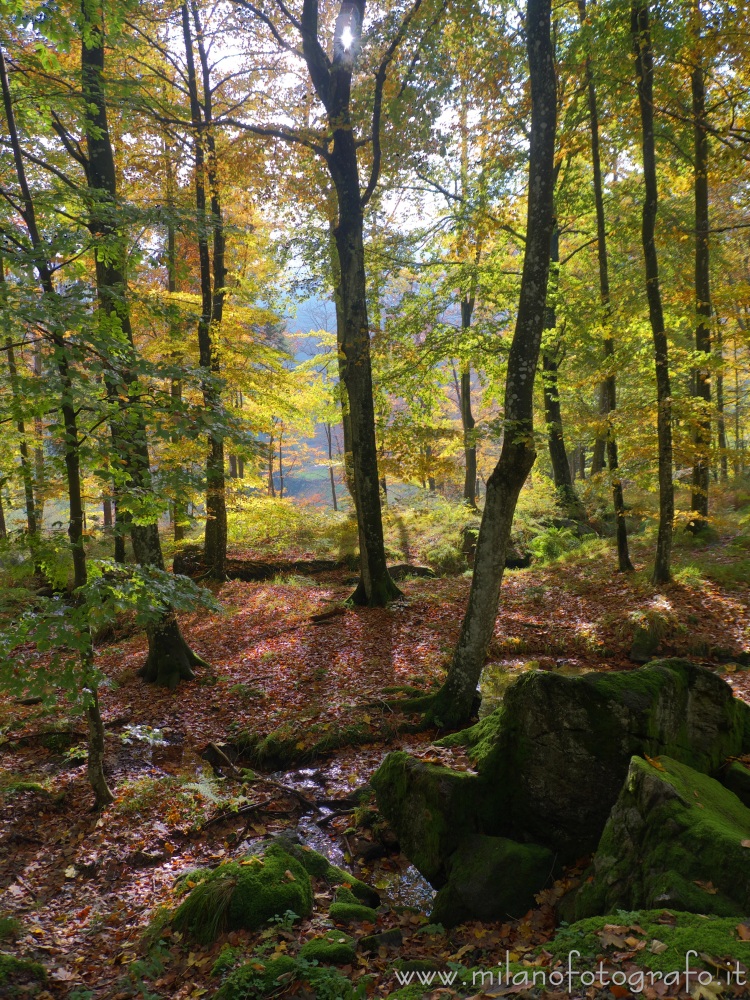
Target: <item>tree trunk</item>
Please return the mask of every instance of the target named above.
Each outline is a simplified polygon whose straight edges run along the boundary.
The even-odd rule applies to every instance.
[[[695,262],[695,294],[696,316],[695,345],[697,353],[704,355],[705,361],[695,372],[695,394],[699,408],[693,439],[695,454],[692,475],[692,515],[689,527],[691,531],[697,532],[707,525],[709,502],[709,482],[711,431],[711,413],[710,363],[711,347],[710,327],[711,313],[710,284],[708,158],[708,135],[705,103],[706,97],[704,73],[700,53],[700,26],[698,22],[693,31],[698,60],[691,74],[692,107],[694,135]],[[696,0],[693,15],[697,20],[701,17],[699,5]]]
[[[612,487],[615,518],[618,555],[618,567],[621,572],[633,571],[633,567],[630,559],[623,490],[619,470],[618,444],[612,422],[612,415],[616,410],[615,348],[611,329],[612,315],[609,280],[607,243],[601,163],[597,99],[591,60],[586,58],[586,73],[591,142],[593,180],[597,227],[597,251],[601,308],[606,334],[603,347],[606,376],[600,387],[600,411],[607,421],[606,432],[602,440],[606,445],[607,460]],[[592,475],[602,469],[596,451],[592,463]],[[585,21],[586,11],[585,0],[579,0],[579,10],[581,21]]]
[[[574,487],[564,439],[558,380],[557,346],[551,338],[542,354],[544,407],[549,451],[555,485],[559,503],[566,516],[578,520],[585,520],[585,512]],[[556,302],[559,280],[559,228],[555,224],[550,244],[550,274],[547,292],[547,303],[545,311],[545,330],[556,330]]]
[[[102,498],[103,520],[103,527],[105,530],[113,528],[113,511],[111,497],[104,495]]]
[[[3,540],[7,538],[7,527],[2,496],[2,489],[6,483],[3,479],[0,483],[0,539]]]
[[[343,380],[350,425],[355,507],[357,514],[360,551],[360,582],[352,597],[354,603],[382,607],[401,594],[388,573],[384,545],[375,431],[363,237],[363,218],[359,192],[359,180],[354,139],[350,128],[337,128],[334,133],[334,148],[330,162],[338,197],[339,217],[335,232],[340,274],[340,302],[341,324],[338,335]]]
[[[717,429],[720,470],[720,481],[724,483],[728,480],[728,447],[724,406],[723,348],[723,334],[721,323],[717,323],[716,348],[718,364],[716,378],[716,403],[718,416],[717,423]]]
[[[53,283],[49,260],[37,225],[35,209],[26,177],[22,151],[16,127],[4,56],[0,48],[0,84],[22,202],[20,213],[26,225],[33,252],[33,264],[39,276],[43,294],[53,307],[54,323],[51,334],[56,356],[61,388],[61,412],[64,430],[64,455],[69,503],[69,522],[68,533],[73,565],[75,590],[79,599],[81,589],[87,584],[87,571],[83,537],[83,504],[80,469],[80,446],[68,347],[57,319],[61,313]],[[93,646],[87,622],[82,631],[83,647],[78,654],[83,672],[84,695],[87,699],[86,712],[90,727],[88,766],[90,780],[95,796],[95,809],[101,809],[114,800],[103,770],[103,727],[96,695],[96,684],[93,678]]]
[[[673,457],[668,342],[665,330],[659,281],[659,272],[655,238],[655,226],[658,207],[658,197],[654,131],[653,88],[653,57],[647,0],[633,0],[631,11],[631,26],[636,62],[636,77],[642,125],[642,143],[645,192],[642,221],[642,236],[645,264],[647,294],[654,347],[658,412],[657,421],[659,483],[659,524],[653,580],[656,585],[671,580],[671,556],[674,514]]]
[[[125,241],[118,228],[116,174],[112,147],[108,129],[104,82],[103,9],[93,4],[83,4],[84,26],[81,63],[88,159],[87,180],[92,197],[89,212],[89,227],[97,248],[96,273],[99,308],[104,322],[102,327],[121,331],[131,357],[135,352],[127,298],[127,283],[125,273]],[[135,492],[151,493],[150,459],[144,418],[133,393],[135,377],[126,362],[119,371],[109,373],[107,380],[110,398],[118,403],[118,411],[111,424],[113,443]],[[190,666],[206,662],[190,650],[182,638],[172,608],[165,608],[162,620],[148,629],[149,655],[140,673],[145,679],[172,686],[175,676],[189,678],[193,671],[184,669],[184,661],[189,658]],[[157,523],[140,524],[129,518],[131,538],[136,561],[141,565],[165,569]],[[126,406],[121,406],[117,385],[126,386],[129,397]],[[116,506],[118,521],[121,512]]]
[[[183,3],[181,10],[194,141],[196,205],[202,311],[198,326],[199,360],[205,374],[202,389],[206,408],[213,417],[214,425],[208,436],[209,449],[206,468],[206,518],[204,548],[204,560],[209,578],[220,581],[226,580],[227,517],[226,509],[224,455],[224,438],[218,424],[221,419],[221,404],[218,355],[214,341],[222,320],[225,278],[223,221],[218,192],[215,146],[211,129],[212,114],[210,77],[197,7],[190,0],[202,69],[204,97],[203,109],[199,103],[188,4]],[[206,205],[206,178],[210,189],[210,224],[213,234],[213,289]]]
[[[337,511],[338,507],[336,487],[333,463],[332,434],[332,428],[330,423],[325,423],[325,433],[327,442],[328,464],[333,510]]]
[[[554,160],[557,103],[554,55],[550,36],[551,0],[528,0],[526,26],[532,103],[529,162],[529,186],[525,251],[517,319],[509,355],[505,391],[505,430],[500,458],[487,483],[485,505],[478,538],[468,607],[446,682],[438,693],[428,713],[432,720],[443,726],[457,726],[468,721],[477,685],[493,634],[509,536],[519,493],[534,463],[533,412],[534,383],[545,317],[545,306],[549,269],[549,250],[553,224]]]

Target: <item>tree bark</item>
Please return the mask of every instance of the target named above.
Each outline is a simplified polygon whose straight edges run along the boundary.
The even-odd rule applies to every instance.
[[[219,581],[226,580],[227,523],[224,448],[224,437],[218,425],[221,420],[220,367],[215,341],[222,320],[225,282],[225,242],[216,168],[215,142],[211,131],[212,113],[212,98],[209,69],[197,7],[191,0],[191,6],[203,79],[203,107],[199,102],[188,4],[184,3],[181,9],[194,142],[196,206],[202,311],[198,326],[199,360],[205,373],[202,390],[206,407],[215,421],[208,437],[209,448],[206,469],[206,520],[204,542],[204,560],[209,578]],[[206,179],[210,190],[210,225],[213,235],[213,272],[209,250],[209,238],[206,203]]]
[[[653,87],[653,57],[647,0],[633,0],[631,11],[631,27],[636,63],[636,78],[642,126],[642,146],[645,192],[642,220],[642,242],[644,252],[647,294],[654,347],[657,396],[657,427],[659,483],[659,524],[653,580],[656,585],[671,580],[671,558],[674,512],[673,458],[668,342],[665,330],[659,280],[658,260],[655,242],[655,226],[658,208],[658,196],[654,130]]]
[[[605,333],[603,349],[606,376],[600,387],[600,412],[606,421],[606,432],[603,438],[597,441],[597,448],[602,442],[606,447],[607,462],[612,486],[618,556],[618,567],[621,572],[633,571],[633,566],[630,559],[623,490],[619,469],[618,443],[611,419],[617,407],[616,378],[614,373],[615,349],[611,326],[612,322],[612,312],[610,291],[606,227],[599,133],[599,122],[596,91],[591,60],[587,56],[585,71],[586,75],[590,128],[594,195],[597,225],[597,253],[599,277],[600,302]],[[592,465],[592,475],[601,470],[603,457],[597,458],[596,447]],[[579,0],[579,12],[582,23],[586,15],[586,0]]]
[[[474,431],[475,421],[472,411],[471,390],[471,366],[468,362],[461,372],[459,397],[462,425],[465,462],[465,472],[463,492],[463,499],[474,510],[477,506],[476,498],[477,464],[476,439]],[[461,301],[461,309],[462,329],[465,333],[470,329],[475,303],[475,297],[473,291]]]
[[[695,301],[696,315],[695,350],[706,359],[695,371],[695,396],[699,407],[693,439],[695,454],[692,475],[692,490],[690,530],[696,533],[708,524],[711,429],[711,404],[710,363],[711,347],[710,324],[711,320],[709,222],[708,159],[708,132],[706,118],[706,87],[700,49],[700,6],[696,1],[692,15],[697,20],[693,33],[697,56],[691,75],[691,84],[694,139],[695,260]]]
[[[134,356],[134,344],[127,298],[127,283],[125,271],[125,243],[119,228],[115,165],[108,127],[104,80],[104,54],[103,9],[92,2],[83,4],[84,28],[81,50],[81,70],[88,158],[87,178],[90,194],[89,227],[96,245],[96,275],[100,314],[112,337],[118,329],[130,356]],[[128,398],[127,405],[120,408],[111,423],[113,446],[122,460],[132,488],[142,493],[151,491],[150,463],[145,423],[139,405],[133,396],[135,378],[127,362],[117,371],[110,371],[107,376],[108,388],[112,402],[121,400],[118,385],[124,385]],[[181,635],[173,610],[165,607],[162,620],[148,628],[149,655],[139,674],[146,680],[173,687],[177,679],[193,678],[192,666],[206,664],[187,645]],[[140,565],[165,569],[157,522],[139,524],[132,518],[129,525],[135,558]]]
[[[717,323],[716,348],[718,364],[716,378],[716,402],[718,418],[717,423],[717,441],[719,452],[720,482],[725,483],[728,479],[728,444],[726,432],[726,422],[724,408],[723,346],[723,334],[721,323]]]
[[[469,602],[447,678],[428,711],[429,719],[443,726],[457,726],[468,721],[477,685],[493,634],[509,536],[518,496],[534,462],[533,413],[534,384],[544,322],[549,266],[549,251],[553,222],[554,160],[557,103],[554,55],[550,34],[551,0],[527,0],[526,30],[532,103],[529,164],[529,185],[525,252],[516,325],[508,359],[505,393],[505,429],[500,458],[487,483],[485,505],[478,537]]]
[[[542,352],[543,382],[543,391],[549,453],[558,500],[566,516],[578,520],[585,520],[585,512],[573,484],[573,478],[565,444],[558,381],[557,345],[550,338]],[[555,223],[550,244],[550,267],[545,314],[545,330],[556,330],[556,302],[559,280],[559,228]]]

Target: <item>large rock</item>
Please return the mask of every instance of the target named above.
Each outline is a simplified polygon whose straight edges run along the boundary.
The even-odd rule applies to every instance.
[[[370,781],[377,794],[378,806],[397,832],[402,851],[436,889],[447,880],[447,860],[466,836],[477,829],[480,790],[478,778],[471,774],[429,764],[398,751],[388,755]]]
[[[480,780],[489,784],[488,794],[503,798],[502,816],[511,815],[511,826],[482,832],[501,833],[542,843],[556,850],[565,861],[593,851],[624,780],[632,756],[666,754],[703,772],[716,773],[727,757],[739,755],[750,742],[750,707],[733,697],[732,689],[714,673],[683,660],[663,660],[634,671],[567,677],[537,670],[524,675],[507,690],[503,706],[476,726],[443,742],[464,743],[475,757]]]
[[[723,916],[746,916],[750,910],[750,810],[717,781],[667,757],[649,761],[634,756],[622,791],[605,826],[593,863],[593,880],[585,883],[576,900],[577,918],[623,910],[660,907]]]
[[[529,672],[508,688],[503,705],[475,726],[440,741],[443,745],[465,745],[478,773],[462,773],[426,764],[401,752],[389,755],[372,779],[380,810],[397,832],[403,852],[437,889],[447,882],[452,855],[469,836],[480,834],[547,846],[562,863],[593,853],[622,787],[632,756],[669,756],[701,772],[716,774],[726,759],[750,750],[750,707],[734,698],[731,688],[712,672],[681,660],[663,660],[634,671],[567,677],[544,671]]]
[[[448,881],[437,894],[431,916],[432,920],[449,927],[471,919],[489,921],[522,917],[535,903],[534,897],[551,877],[555,864],[554,856],[548,849],[535,845],[521,844],[506,838],[473,835],[464,839],[450,860]]]

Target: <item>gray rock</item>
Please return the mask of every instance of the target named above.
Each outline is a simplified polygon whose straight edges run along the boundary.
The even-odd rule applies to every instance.
[[[664,756],[650,762],[634,756],[624,785],[603,832],[592,867],[593,880],[585,881],[576,901],[576,918],[627,910],[668,908],[690,912],[728,916],[745,916],[750,910],[750,846],[750,811],[736,796],[714,779]]]

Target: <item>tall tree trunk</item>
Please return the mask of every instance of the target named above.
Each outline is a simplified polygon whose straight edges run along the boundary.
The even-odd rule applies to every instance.
[[[166,194],[168,218],[167,225],[167,290],[171,298],[177,291],[177,266],[174,189],[175,185],[172,164],[165,139],[163,146],[167,179],[166,186]],[[175,542],[183,541],[185,536],[186,505],[179,491],[172,507],[173,537]],[[178,319],[172,302],[169,304],[169,328],[170,340],[174,343],[179,342],[181,325]],[[182,381],[176,377],[171,380],[170,395],[174,411],[182,407]],[[175,364],[179,363],[181,355],[176,351],[172,351],[172,359]],[[179,444],[179,435],[174,435],[171,440],[174,445]]]
[[[599,277],[600,301],[605,331],[603,350],[606,375],[600,389],[600,411],[606,420],[606,431],[604,439],[612,488],[615,518],[619,571],[626,572],[634,570],[630,558],[622,481],[619,472],[618,446],[612,418],[617,406],[616,379],[614,372],[615,356],[614,340],[612,334],[612,312],[609,279],[607,241],[599,133],[599,123],[596,90],[591,59],[586,57],[586,73],[591,143],[593,182],[597,225],[597,253]],[[579,0],[579,11],[582,22],[586,18],[586,0]],[[592,462],[592,474],[601,469]]]
[[[549,453],[553,472],[553,478],[559,502],[567,517],[579,520],[585,519],[585,511],[574,487],[564,439],[558,380],[558,367],[557,354],[559,345],[550,337],[543,348],[542,358],[543,374],[543,391]],[[555,223],[550,244],[550,267],[545,314],[545,330],[556,330],[556,303],[559,281],[559,228]]]
[[[203,380],[203,400],[215,423],[208,436],[209,450],[206,469],[206,514],[204,559],[210,578],[221,581],[226,579],[227,523],[225,486],[224,437],[219,425],[222,416],[219,380],[219,359],[215,341],[222,321],[225,280],[225,261],[223,224],[216,172],[215,144],[211,130],[212,112],[210,76],[197,7],[191,0],[191,5],[202,71],[204,99],[202,108],[199,102],[188,4],[183,3],[181,10],[194,141],[196,204],[202,310],[198,326],[199,362],[206,374]],[[213,235],[213,273],[209,250],[209,228],[206,205],[206,179],[210,189],[210,225]]]
[[[5,515],[5,511],[2,496],[2,490],[5,484],[5,479],[0,480],[0,539],[5,540],[7,537],[7,527]]]
[[[86,559],[83,541],[83,500],[81,486],[80,449],[74,388],[70,366],[68,346],[58,318],[62,314],[53,282],[49,259],[37,224],[35,208],[27,181],[22,151],[16,127],[4,56],[0,48],[0,85],[21,198],[20,213],[26,226],[33,253],[33,263],[39,276],[43,294],[49,300],[54,316],[51,336],[61,387],[61,411],[64,431],[64,460],[69,502],[69,522],[68,533],[74,573],[74,586],[80,600],[80,591],[87,583]],[[79,656],[82,669],[83,697],[89,728],[88,755],[88,777],[95,796],[95,808],[102,809],[114,800],[104,774],[104,730],[99,708],[93,669],[93,645],[89,628],[86,622],[79,637],[82,641]]]
[[[337,216],[333,231],[338,268],[337,334],[346,456],[351,448],[355,509],[357,514],[360,554],[360,581],[351,599],[354,603],[380,607],[401,594],[387,571],[378,472],[364,252],[364,209],[377,183],[380,160],[380,109],[388,64],[410,18],[420,6],[416,3],[402,22],[389,56],[377,70],[372,136],[374,160],[367,189],[361,194],[357,146],[350,110],[354,62],[360,49],[365,0],[341,3],[334,30],[334,58],[330,60],[319,41],[319,13],[317,0],[305,0],[299,25],[303,53],[314,88],[325,109],[332,136],[332,148],[322,151],[336,192]],[[350,43],[342,41],[348,28]]]
[[[463,500],[476,510],[477,453],[476,449],[475,422],[472,411],[471,388],[471,366],[468,362],[461,371],[459,398],[463,433],[463,441],[465,461],[465,472],[463,492]],[[475,296],[472,290],[461,302],[462,332],[466,332],[470,329],[475,303]]]
[[[533,412],[534,383],[545,317],[545,306],[549,269],[549,250],[553,224],[554,158],[557,102],[554,53],[550,35],[551,0],[527,0],[526,30],[532,103],[530,139],[527,233],[516,327],[508,359],[505,393],[505,430],[500,458],[487,483],[485,505],[478,537],[468,606],[447,678],[428,711],[431,719],[445,726],[457,726],[469,720],[474,695],[494,630],[507,547],[515,508],[522,487],[534,463]]]
[[[710,285],[708,159],[708,132],[706,118],[706,98],[705,81],[700,48],[700,7],[697,0],[692,11],[696,22],[693,33],[697,59],[691,75],[692,108],[694,136],[695,261],[695,296],[696,318],[695,342],[696,352],[704,355],[705,361],[695,372],[695,393],[699,408],[693,437],[695,453],[692,475],[692,515],[689,527],[694,533],[706,526],[709,506],[709,471],[711,436],[711,403],[710,370],[711,340],[710,332],[711,310]]]
[[[668,342],[664,324],[655,236],[655,228],[658,206],[658,196],[654,130],[653,85],[653,57],[647,0],[633,0],[631,11],[631,29],[636,61],[636,78],[642,126],[642,146],[645,193],[642,221],[642,240],[645,264],[647,294],[654,347],[658,412],[657,420],[659,486],[659,524],[653,580],[656,585],[671,580],[671,558],[674,512],[673,458]]]
[[[125,241],[119,231],[115,163],[108,128],[104,81],[103,8],[93,0],[83,4],[84,19],[81,64],[88,160],[87,178],[90,192],[89,227],[96,246],[96,278],[102,326],[123,342],[132,358],[135,352],[128,302],[125,268]],[[120,407],[111,424],[114,448],[122,460],[132,488],[139,493],[151,493],[150,463],[145,422],[134,393],[135,379],[129,364],[125,363],[120,370],[108,374],[110,397],[116,402],[121,398],[113,379],[126,387],[129,398],[126,407]],[[161,620],[148,628],[149,654],[139,673],[146,681],[173,688],[181,681],[194,678],[193,666],[207,664],[186,645],[172,608],[166,607]],[[165,569],[157,522],[139,524],[131,518],[130,529],[135,559],[141,565]]]
[[[341,323],[338,333],[343,385],[342,394],[346,399],[344,414],[349,416],[355,504],[357,515],[360,552],[360,581],[352,597],[353,603],[382,606],[401,594],[388,573],[384,545],[375,430],[363,236],[363,220],[354,136],[347,124],[334,130],[334,148],[330,158],[330,165],[338,197],[339,217],[335,232],[340,274],[339,294]]]
[[[726,431],[726,424],[724,408],[723,344],[723,333],[721,323],[717,321],[716,334],[717,371],[716,378],[716,404],[718,417],[717,422],[717,429],[720,470],[720,481],[724,483],[728,480],[728,445]]]

